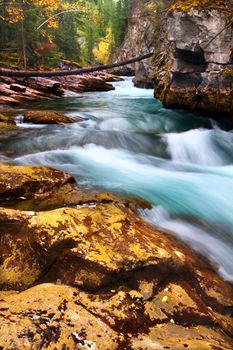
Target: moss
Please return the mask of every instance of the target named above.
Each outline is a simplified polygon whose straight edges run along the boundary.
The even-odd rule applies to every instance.
[[[17,130],[19,128],[16,125],[3,122],[0,122],[0,133],[5,132]]]
[[[10,117],[2,114],[0,112],[0,123],[3,123],[15,125],[16,124],[14,120]]]
[[[179,1],[170,7],[169,11],[179,10],[183,12],[187,12],[188,11],[192,8],[207,9],[212,9],[224,11],[231,13],[231,9],[229,4],[230,3],[225,0],[214,1],[212,0],[188,0],[184,1]]]
[[[226,75],[233,76],[233,67],[229,66],[228,66],[221,71],[221,75]]]

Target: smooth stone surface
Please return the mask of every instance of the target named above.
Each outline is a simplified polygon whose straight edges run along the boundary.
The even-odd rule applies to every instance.
[[[24,115],[23,123],[46,124],[62,124],[73,123],[73,122],[81,120],[76,118],[75,121],[73,118],[69,117],[64,114],[59,112],[49,111],[42,111],[30,110],[32,111],[27,111]]]

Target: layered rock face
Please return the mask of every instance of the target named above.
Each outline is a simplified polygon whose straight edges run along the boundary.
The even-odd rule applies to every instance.
[[[186,348],[193,350],[231,350],[233,346],[233,321],[232,317],[233,299],[232,286],[222,280],[207,263],[203,261],[185,245],[179,242],[170,234],[151,227],[146,223],[131,209],[129,200],[116,197],[109,194],[98,194],[78,187],[69,175],[44,167],[24,167],[1,164],[0,183],[6,183],[6,189],[1,185],[0,213],[0,350],[42,349],[61,350],[83,349],[96,350],[154,350],[163,349],[182,350]]]
[[[140,0],[134,0],[129,3],[131,4],[129,13],[128,22],[128,30],[124,42],[115,55],[114,60],[119,62],[130,58],[135,57],[153,50],[153,45],[155,40],[154,33],[154,25],[155,11],[156,7],[154,1],[148,0],[144,1]],[[149,76],[149,72],[150,64],[151,59],[147,59],[116,70],[121,74],[126,75],[135,75],[134,80],[134,84],[138,87],[146,88],[153,87],[153,83],[152,80]]]
[[[179,2],[170,8],[163,29],[163,40],[155,53],[153,61],[154,66],[155,96],[162,101],[165,107],[174,108],[183,108],[195,111],[206,112],[220,117],[233,115],[233,58],[232,54],[233,36],[232,15],[229,9],[225,8],[222,1],[218,6],[214,2],[212,7],[210,2],[202,7],[197,5],[203,1],[197,1],[196,6],[186,6]]]
[[[101,74],[86,74],[74,76],[60,77],[56,77],[55,79],[41,78],[40,77],[34,78],[18,78],[0,77],[0,105],[20,105],[28,102],[53,99],[58,98],[70,91],[81,93],[88,91],[107,91],[114,90],[113,85],[107,82],[114,81],[118,81],[117,77],[106,72],[102,72]]]

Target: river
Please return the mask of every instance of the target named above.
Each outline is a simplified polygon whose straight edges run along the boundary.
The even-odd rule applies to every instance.
[[[82,186],[135,195],[145,199],[152,204],[152,209],[142,209],[138,212],[152,224],[169,230],[210,261],[215,268],[226,280],[233,282],[233,134],[211,119],[182,111],[166,110],[153,96],[153,91],[134,88],[130,78],[126,78],[123,82],[114,83],[115,91],[98,93],[72,94],[66,98],[34,104],[27,108],[58,110],[74,117],[81,117],[83,121],[72,124],[62,125],[40,125],[22,124],[22,111],[18,113],[17,122],[22,129],[20,133],[2,140],[0,147],[0,161],[9,162],[16,164],[42,164],[66,171],[73,175]]]

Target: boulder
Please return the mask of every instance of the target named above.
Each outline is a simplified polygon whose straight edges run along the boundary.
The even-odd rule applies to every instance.
[[[25,211],[42,211],[55,209],[70,206],[70,207],[86,205],[94,205],[102,203],[122,203],[133,208],[151,208],[150,204],[142,199],[135,198],[131,196],[125,197],[117,196],[110,193],[101,193],[95,190],[86,189],[78,185],[72,177],[60,171],[41,166],[18,166],[0,163],[0,206],[7,208],[15,209]]]
[[[24,80],[24,84],[27,86],[32,88],[33,89],[39,90],[43,92],[53,94],[58,96],[62,96],[64,92],[63,88],[60,82],[59,81],[46,78],[38,77],[31,77],[33,78],[28,78]]]
[[[49,111],[44,111],[30,110],[25,113],[24,116],[23,122],[28,123],[28,122],[36,124],[63,124],[72,123],[76,121],[80,121],[81,119],[76,119],[69,117],[64,114],[59,112]]]
[[[96,76],[92,74],[81,74],[83,75],[60,77],[57,78],[63,85],[66,89],[72,91],[80,93],[84,92],[97,91],[107,91],[114,90],[114,86],[108,83],[107,84],[105,77],[101,76]]]
[[[57,170],[41,166],[14,166],[7,164],[0,163],[0,201],[13,200],[19,199],[23,197],[23,199],[35,198],[47,195],[48,197],[50,192],[69,182],[74,182],[73,178],[69,175]]]

